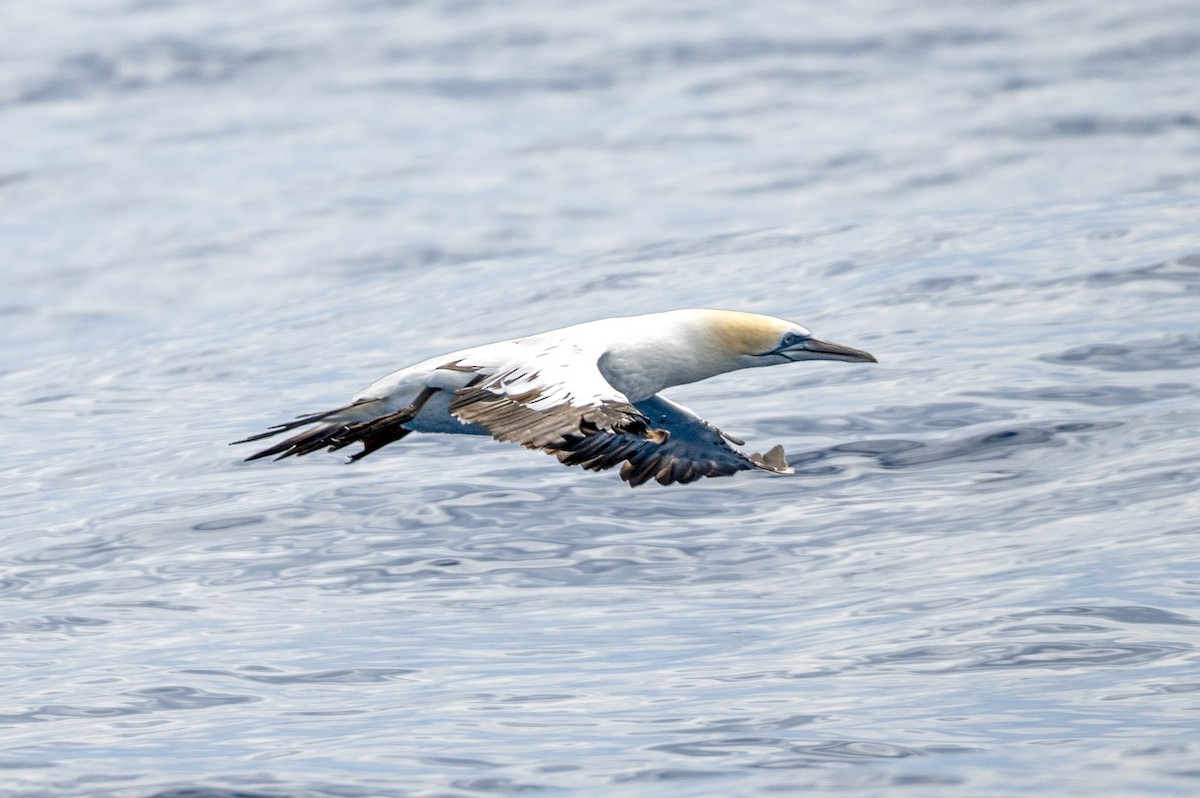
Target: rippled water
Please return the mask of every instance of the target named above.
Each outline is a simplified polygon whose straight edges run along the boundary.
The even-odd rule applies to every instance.
[[[0,384],[5,398],[0,549],[0,793],[7,795],[217,796],[746,795],[820,791],[848,795],[1193,795],[1200,787],[1200,566],[1197,561],[1200,358],[1200,19],[1191,3],[1063,3],[609,4],[68,2],[8,5],[0,29]],[[593,318],[687,306],[729,306],[795,318],[831,340],[870,349],[881,365],[807,364],[727,376],[671,393],[755,449],[783,442],[798,476],[741,475],[688,486],[638,488],[485,439],[417,436],[351,467],[334,455],[248,465],[225,443],[292,415],[335,405],[384,372],[441,351]]]

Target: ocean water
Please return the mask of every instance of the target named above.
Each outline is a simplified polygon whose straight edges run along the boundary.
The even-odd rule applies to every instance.
[[[1192,2],[760,3],[203,2],[63,0],[0,9],[0,384],[5,455],[0,472],[0,795],[226,798],[549,795],[686,797],[809,794],[856,796],[1194,796],[1200,788],[1200,23]],[[637,488],[486,438],[416,436],[351,466],[338,454],[247,464],[227,443],[300,413],[333,407],[385,372],[443,351],[595,318],[692,306],[732,307],[794,318],[828,339],[873,351],[879,365],[813,363],[732,374],[668,393],[757,450],[782,442],[796,476],[742,475],[684,486]]]

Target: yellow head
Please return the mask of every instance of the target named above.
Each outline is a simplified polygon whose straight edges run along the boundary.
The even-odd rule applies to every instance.
[[[873,356],[862,350],[818,340],[803,326],[778,318],[745,312],[724,310],[693,311],[706,327],[714,347],[722,353],[737,360],[741,368],[807,360],[838,360],[850,362],[877,362]]]

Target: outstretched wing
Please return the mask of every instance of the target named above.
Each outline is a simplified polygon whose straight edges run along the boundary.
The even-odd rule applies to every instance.
[[[461,422],[480,425],[498,440],[516,442],[528,448],[557,449],[574,440],[601,433],[623,435],[640,440],[658,440],[666,437],[650,427],[646,416],[604,378],[597,365],[599,353],[594,357],[574,344],[552,341],[531,353],[527,352],[502,364],[491,373],[455,391],[448,411]]]
[[[356,441],[365,445],[355,460],[414,431],[453,431],[481,433],[556,455],[561,462],[597,471],[621,465],[620,477],[634,487],[654,478],[663,485],[755,469],[781,473],[791,472],[778,445],[764,455],[744,455],[728,445],[727,440],[740,444],[680,405],[657,396],[633,403],[605,379],[598,366],[599,354],[573,342],[538,337],[465,351],[459,359],[427,368],[425,363],[396,373],[368,388],[350,405],[327,412],[306,416],[238,442],[252,441],[315,424],[248,458],[301,455],[324,448],[339,449]],[[430,398],[452,394],[447,406],[441,404],[423,424],[419,415]],[[406,390],[423,386],[407,406],[388,401],[401,385]],[[451,417],[464,425],[460,430]]]
[[[687,483],[703,477],[727,476],[745,470],[764,470],[776,473],[793,473],[785,460],[782,446],[776,446],[763,455],[744,455],[730,446],[727,441],[742,442],[729,437],[686,408],[658,395],[633,404],[653,427],[669,434],[664,441],[658,442],[619,431],[601,431],[568,440],[562,445],[543,447],[565,464],[581,466],[591,470],[601,470],[621,465],[620,477],[634,487],[653,478],[661,484]]]

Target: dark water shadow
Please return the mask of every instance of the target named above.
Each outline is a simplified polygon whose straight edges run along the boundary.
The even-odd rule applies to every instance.
[[[0,723],[6,724],[47,722],[67,719],[125,717],[141,715],[166,710],[204,709],[239,704],[260,702],[262,697],[252,695],[217,693],[180,685],[167,685],[128,691],[122,694],[130,698],[118,706],[84,706],[64,704],[48,704],[32,708],[23,712],[0,715]]]
[[[169,789],[149,795],[145,798],[288,798],[289,793],[251,791],[236,789],[197,787],[180,787]],[[363,795],[366,793],[352,792],[344,793],[339,791],[337,795]],[[308,793],[316,796],[321,793]],[[335,793],[327,793],[331,796]]]
[[[1070,348],[1061,352],[1041,357],[1042,361],[1058,365],[1082,366],[1104,371],[1118,372],[1191,369],[1200,367],[1200,334],[1182,334],[1150,339],[1140,339],[1115,343],[1094,344]]]
[[[969,645],[942,645],[922,646],[870,657],[864,662],[871,666],[915,672],[954,673],[1016,669],[1053,670],[1085,668],[1140,666],[1191,651],[1192,646],[1172,643],[1119,643],[1106,640],[1095,640],[1076,643],[1058,643],[1000,644],[992,642]]]
[[[857,455],[873,459],[881,468],[894,469],[914,467],[952,461],[984,461],[1005,459],[1024,447],[1055,447],[1067,444],[1063,436],[1109,429],[1121,426],[1120,422],[1060,422],[1051,424],[1018,426],[975,435],[962,439],[953,438],[936,441],[918,441],[898,439],[872,440],[841,444],[788,457],[788,462],[798,473],[809,474],[840,473],[845,468],[831,463],[814,468],[828,460],[845,455]]]
[[[1068,606],[1011,615],[1012,619],[1023,619],[1045,615],[1055,615],[1096,618],[1131,624],[1200,626],[1200,621],[1178,613],[1143,605],[1121,605],[1119,606]]]

